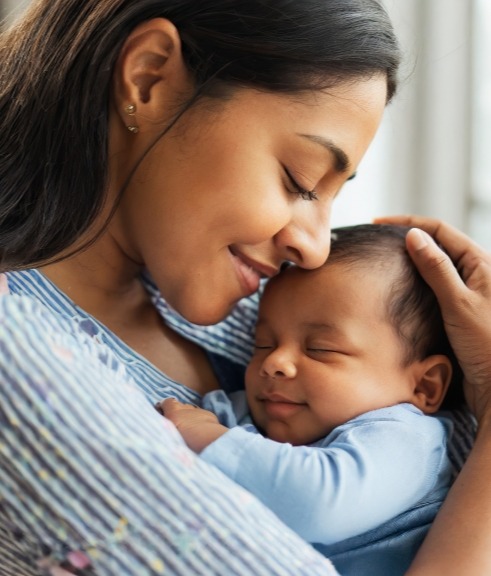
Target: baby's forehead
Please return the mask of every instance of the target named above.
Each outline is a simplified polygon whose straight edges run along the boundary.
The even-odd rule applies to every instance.
[[[373,311],[374,315],[379,316],[382,308],[384,317],[392,297],[392,290],[400,276],[400,268],[394,264],[393,259],[381,263],[358,260],[340,261],[334,259],[319,268],[312,270],[307,270],[294,266],[283,269],[281,273],[267,283],[261,303],[261,311],[282,310],[287,305],[300,305],[303,309],[322,306],[325,304],[342,303],[344,307],[348,301],[363,301],[365,308]]]
[[[260,304],[258,322],[263,328],[268,326],[280,331],[294,327],[299,330],[299,334],[319,333],[320,326],[329,327],[332,336],[334,326],[338,334],[349,332],[354,333],[365,330],[365,326],[376,327],[389,323],[390,296],[392,283],[386,281],[383,275],[363,266],[351,266],[343,262],[326,265],[314,270],[305,270],[292,267],[286,270],[268,282]]]
[[[366,279],[372,277],[380,279],[381,273],[390,283],[401,271],[401,258],[391,255],[384,259],[361,258],[357,259],[352,258],[348,259],[329,258],[321,267],[312,270],[304,269],[295,265],[291,265],[283,269],[279,275],[274,278],[274,285],[281,287],[291,282],[328,282],[332,276],[351,278],[358,276],[362,273]]]

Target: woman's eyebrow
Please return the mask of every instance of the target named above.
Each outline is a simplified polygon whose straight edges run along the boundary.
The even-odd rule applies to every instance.
[[[347,154],[340,147],[335,144],[330,140],[318,135],[299,134],[297,135],[301,137],[309,140],[321,146],[330,152],[334,156],[335,160],[335,167],[338,172],[347,172],[351,167],[349,159]]]

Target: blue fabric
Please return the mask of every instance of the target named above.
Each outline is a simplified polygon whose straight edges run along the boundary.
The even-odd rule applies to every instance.
[[[254,494],[271,509],[290,527],[333,561],[340,574],[350,576],[371,574],[396,576],[404,574],[427,531],[451,484],[453,473],[447,454],[447,438],[451,436],[453,426],[447,418],[427,416],[410,404],[403,404],[366,413],[336,428],[326,437],[308,446],[293,446],[272,441],[260,435],[248,419],[244,393],[235,393],[230,400],[221,390],[205,395],[202,406],[215,412],[224,425],[235,426],[201,453],[202,459],[216,466],[230,478]]]
[[[40,567],[66,562],[74,552],[85,555],[97,576],[206,576],[334,575],[331,563],[287,528],[258,500],[188,450],[173,425],[154,410],[153,401],[171,395],[186,402],[199,403],[199,395],[165,376],[72,302],[37,271],[8,273],[9,294],[0,296],[0,378],[1,386],[0,419],[0,575],[5,576],[29,576],[47,574]],[[205,331],[188,326],[182,327],[196,339],[205,338],[210,353],[217,353],[224,342],[224,328],[206,338]],[[244,341],[238,333],[236,349],[241,358],[244,354]],[[162,311],[166,306],[154,292],[155,304]],[[227,363],[235,349],[230,346]]]

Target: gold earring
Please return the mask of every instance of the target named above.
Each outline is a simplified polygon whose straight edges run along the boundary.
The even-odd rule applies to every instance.
[[[134,104],[128,104],[124,109],[125,113],[130,116],[135,116],[136,112],[136,105]],[[133,124],[127,126],[127,129],[131,132],[135,134],[139,132],[139,127]]]

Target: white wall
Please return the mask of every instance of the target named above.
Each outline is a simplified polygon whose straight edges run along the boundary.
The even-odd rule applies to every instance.
[[[473,37],[474,52],[472,85],[473,91],[471,157],[471,189],[472,193],[469,223],[472,236],[491,251],[491,103],[491,0],[475,0],[476,11],[475,18],[475,33]]]
[[[28,4],[29,0],[0,0],[1,13],[3,17],[7,17],[9,19],[13,18]]]
[[[374,215],[397,213],[418,213],[442,218],[463,229],[468,230],[470,202],[470,172],[469,167],[471,72],[469,64],[471,56],[471,3],[467,0],[384,0],[392,17],[402,45],[405,57],[400,91],[386,111],[384,122],[371,150],[361,165],[358,178],[341,194],[333,221],[334,225],[370,220]]]

